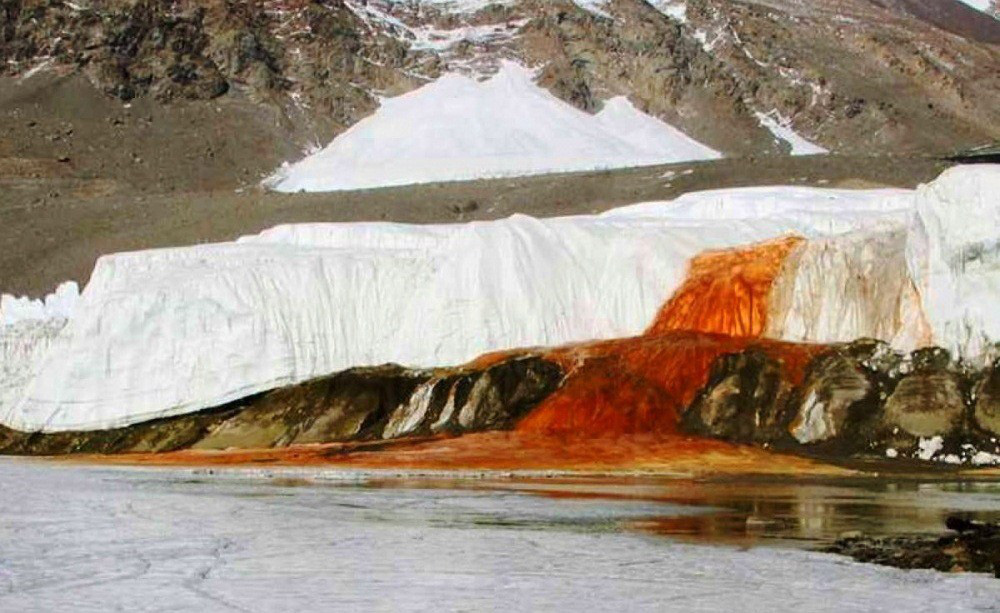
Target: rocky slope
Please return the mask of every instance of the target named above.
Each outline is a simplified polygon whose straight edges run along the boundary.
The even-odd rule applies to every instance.
[[[380,97],[408,91],[450,70],[489,75],[502,57],[538,67],[540,83],[577,107],[593,112],[611,95],[627,95],[638,108],[664,119],[700,141],[730,155],[759,155],[789,150],[766,126],[786,126],[833,151],[865,154],[948,150],[1000,138],[998,22],[949,0],[948,8],[930,11],[909,0],[820,2],[701,0],[676,1],[610,0],[594,12],[568,0],[461,3],[342,0],[245,2],[4,0],[0,7],[0,70],[5,76],[0,156],[15,159],[66,159],[75,172],[149,186],[207,188],[252,183],[283,160],[294,159],[372,112]],[[42,126],[30,116],[36,107],[60,121]]]

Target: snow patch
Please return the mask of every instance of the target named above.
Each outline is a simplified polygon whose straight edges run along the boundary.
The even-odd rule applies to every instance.
[[[685,24],[688,22],[687,17],[687,7],[686,0],[648,0],[648,3],[665,15],[676,21]]]
[[[794,131],[789,120],[783,117],[776,111],[768,113],[757,112],[756,116],[761,125],[770,131],[775,138],[788,144],[791,148],[791,154],[795,156],[825,154],[828,150],[811,142]]]
[[[336,191],[422,183],[591,170],[720,158],[720,154],[683,134],[675,128],[636,109],[626,98],[614,98],[595,116],[576,109],[535,84],[530,71],[512,62],[504,62],[495,76],[484,83],[458,74],[448,74],[419,89],[399,97],[385,99],[376,113],[351,127],[323,150],[279,171],[266,184],[279,191]]]
[[[989,14],[991,7],[991,0],[958,0],[970,7],[982,12]]]
[[[944,448],[944,442],[942,436],[935,436],[930,438],[921,438],[918,442],[918,449],[916,457],[924,461],[930,461]]]
[[[1000,465],[1000,454],[995,454],[983,451],[976,451],[972,456],[970,460],[971,463],[976,466],[993,466]]]
[[[491,6],[511,6],[517,4],[518,0],[416,0],[416,3],[422,5],[429,5],[443,12],[454,14],[463,14],[474,13]],[[413,0],[388,0],[394,4],[414,4]]]

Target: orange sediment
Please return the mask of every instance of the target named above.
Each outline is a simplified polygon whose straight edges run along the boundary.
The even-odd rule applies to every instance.
[[[676,434],[679,416],[707,382],[712,363],[721,355],[743,350],[752,345],[780,361],[791,384],[800,382],[807,362],[826,347],[759,340],[766,327],[770,289],[790,253],[805,239],[788,237],[743,248],[708,252],[693,259],[687,279],[661,310],[645,334],[640,337],[574,345],[544,351],[540,354],[561,364],[568,374],[565,384],[537,407],[517,426],[520,432],[601,436],[643,433],[657,435]]]
[[[706,252],[692,259],[686,280],[661,310],[647,331],[650,336],[676,330],[689,330],[743,337],[759,337],[767,326],[768,299],[772,285],[778,276],[787,257],[804,239],[797,237],[786,237],[742,248]]]
[[[348,443],[298,446],[276,449],[214,451],[184,451],[155,454],[129,454],[109,456],[70,456],[68,462],[95,462],[126,465],[248,467],[313,466],[321,468],[369,470],[436,471],[496,470],[501,471],[572,471],[588,473],[629,472],[650,472],[681,477],[732,475],[845,476],[854,471],[800,457],[777,454],[746,446],[738,446],[718,441],[679,436],[636,435],[615,437],[587,438],[531,434],[520,432],[487,432],[456,437],[371,443]]]
[[[794,385],[801,381],[808,362],[827,347],[693,332],[677,331],[665,334],[591,343],[554,349],[542,355],[562,365],[569,375],[562,387],[546,399],[519,423],[517,431],[548,434],[569,433],[584,436],[602,436],[641,433],[662,435],[676,433],[679,415],[684,408],[690,405],[707,382],[712,364],[719,356],[753,347],[778,360],[782,365],[785,377]]]

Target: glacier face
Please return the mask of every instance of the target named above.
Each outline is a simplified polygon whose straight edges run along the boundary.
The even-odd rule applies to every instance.
[[[639,335],[685,278],[689,260],[705,250],[730,248],[790,234],[808,239],[773,291],[782,293],[782,310],[772,313],[771,335],[806,341],[837,341],[868,334],[938,343],[965,354],[1000,336],[989,310],[996,274],[984,246],[998,227],[994,221],[964,232],[969,210],[995,221],[1000,167],[957,168],[917,192],[894,190],[851,191],[787,187],[750,188],[689,194],[674,201],[633,205],[598,215],[539,220],[521,215],[493,222],[417,226],[383,223],[285,225],[234,242],[111,255],[101,258],[68,323],[21,367],[18,382],[1,381],[0,423],[17,429],[46,431],[103,429],[199,410],[265,390],[355,366],[393,362],[415,367],[456,365],[489,351]]]
[[[992,345],[1000,340],[1000,314],[996,305],[1000,296],[1000,165],[984,165],[979,168],[971,167],[952,169],[930,184],[920,187],[915,196],[915,221],[908,237],[907,252],[910,273],[922,298],[923,308],[937,343],[958,354],[975,356],[991,351]]]

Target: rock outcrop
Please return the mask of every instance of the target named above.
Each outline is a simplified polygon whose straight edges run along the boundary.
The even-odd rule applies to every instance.
[[[993,367],[980,371],[954,360],[945,349],[927,348],[905,355],[892,351],[884,342],[863,340],[835,346],[811,360],[800,383],[790,382],[774,359],[769,360],[750,348],[737,353],[720,356],[712,367],[712,374],[696,400],[681,416],[681,428],[687,432],[743,443],[762,444],[823,457],[839,458],[872,456],[938,461],[953,464],[969,463],[977,465],[1000,463],[995,401],[996,374]]]
[[[799,444],[808,445],[823,443],[852,433],[851,428],[859,419],[870,412],[871,403],[879,401],[881,387],[869,371],[862,367],[857,350],[867,354],[870,348],[877,347],[876,343],[861,343],[861,348],[854,345],[843,348],[838,348],[820,356],[810,364],[805,380],[792,404],[793,416],[787,430]]]
[[[985,432],[1000,433],[1000,359],[993,362],[991,366],[985,370],[975,389],[973,396],[975,404],[974,406],[972,420],[975,427]]]
[[[975,522],[958,517],[949,517],[945,523],[950,532],[939,536],[910,536],[874,537],[861,534],[845,535],[830,545],[821,549],[825,552],[846,555],[858,561],[906,569],[932,569],[944,572],[964,572],[989,573],[1000,579],[1000,525]]]
[[[883,430],[891,430],[896,441],[903,443],[936,436],[961,435],[967,411],[966,384],[961,373],[952,367],[952,361],[947,351],[937,348],[915,351],[911,357],[913,372],[902,378],[894,391],[886,400],[882,418]]]
[[[124,428],[81,432],[23,433],[0,427],[0,454],[53,455],[75,453],[147,453],[191,449],[266,448],[351,441],[370,441],[436,434],[456,434],[513,428],[517,421],[560,385],[564,374],[557,364],[535,357],[515,357],[487,367],[440,371],[409,370],[395,365],[353,369],[322,378],[268,392],[224,406],[186,415],[145,422]]]
[[[782,376],[782,370],[778,361],[752,348],[743,352],[721,356],[713,366],[708,383],[694,403],[685,413],[681,422],[682,428],[690,432],[737,442],[771,443],[780,441],[788,435],[783,427],[787,422],[786,410],[787,398],[791,386]]]

